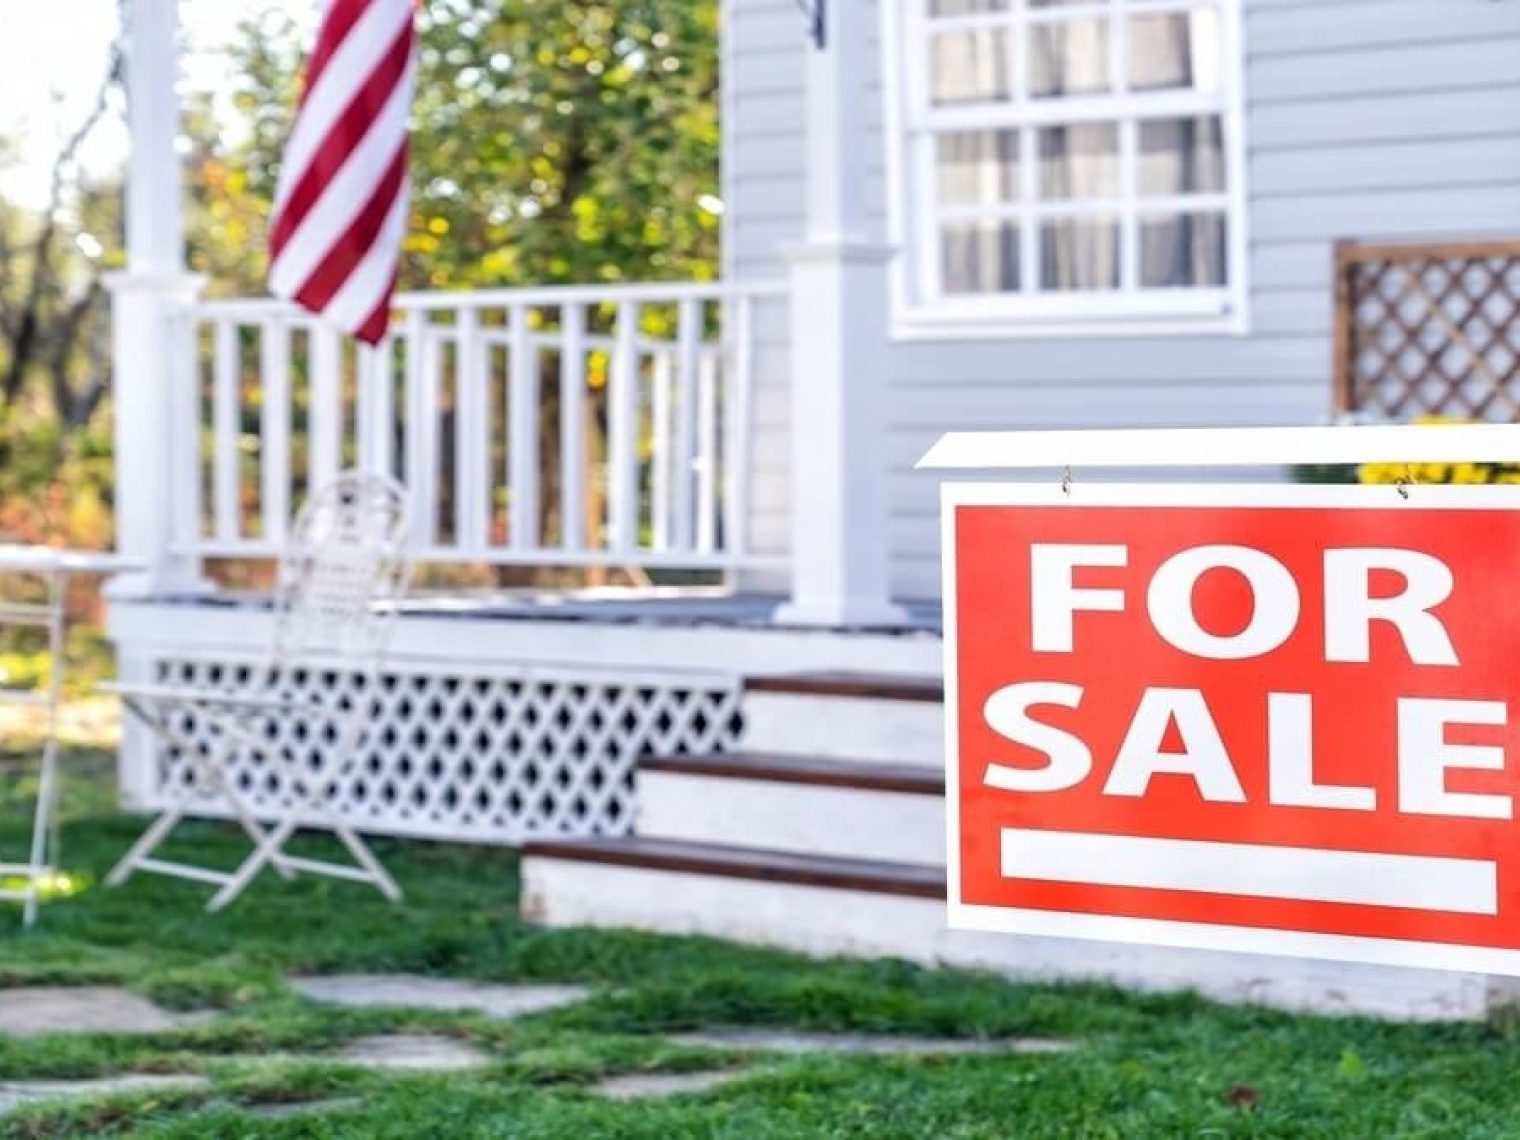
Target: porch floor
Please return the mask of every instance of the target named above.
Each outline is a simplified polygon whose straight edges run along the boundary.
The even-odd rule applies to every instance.
[[[794,627],[776,619],[776,611],[787,600],[779,595],[684,589],[600,589],[577,591],[417,591],[401,603],[402,615],[467,620],[504,620],[576,622],[685,628],[703,627],[782,630]],[[271,603],[269,593],[227,590],[215,593],[173,594],[151,599],[156,603],[239,609],[267,609]],[[899,601],[907,612],[907,621],[894,627],[871,627],[871,633],[939,634],[942,629],[940,604],[935,600]]]

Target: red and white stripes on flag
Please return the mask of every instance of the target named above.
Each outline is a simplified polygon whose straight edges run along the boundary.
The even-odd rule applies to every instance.
[[[407,214],[407,122],[413,81],[415,36],[413,0],[328,0],[308,69],[305,88],[284,154],[272,219],[270,291],[332,322],[365,343],[376,344],[385,334]]]

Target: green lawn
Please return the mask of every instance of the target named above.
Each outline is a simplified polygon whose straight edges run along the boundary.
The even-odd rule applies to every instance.
[[[1215,1007],[1191,996],[1135,997],[1098,987],[1012,985],[991,977],[921,970],[899,963],[816,962],[699,939],[536,929],[517,921],[515,861],[510,852],[384,842],[376,846],[408,894],[400,908],[353,884],[265,879],[223,916],[204,915],[205,890],[197,885],[143,877],[116,891],[94,886],[45,908],[39,931],[23,935],[15,908],[0,909],[0,984],[121,982],[173,1007],[224,1009],[215,1023],[148,1037],[0,1039],[0,1080],[123,1072],[206,1072],[215,1082],[210,1092],[124,1097],[66,1110],[32,1107],[0,1119],[0,1137],[115,1135],[142,1137],[785,1137],[1520,1136],[1520,1044],[1506,1026],[1406,1026]],[[718,1090],[656,1102],[614,1103],[585,1089],[603,1074],[713,1067],[739,1057],[666,1044],[663,1031],[736,1024],[954,1035],[1078,1037],[1085,1045],[1075,1054],[912,1059],[816,1057],[748,1060],[748,1077]],[[598,995],[583,1005],[506,1024],[453,1014],[341,1011],[310,1006],[282,987],[284,972],[342,969],[595,984]],[[358,1035],[407,1028],[467,1037],[497,1058],[491,1068],[469,1075],[379,1075],[291,1054],[321,1054]],[[73,752],[63,851],[67,870],[97,880],[141,825],[110,813],[103,754]],[[262,1121],[244,1106],[338,1095],[361,1098],[354,1108],[317,1117]],[[200,824],[181,849],[231,864],[244,848],[228,829]],[[0,857],[12,857],[23,831],[15,781],[0,770]]]

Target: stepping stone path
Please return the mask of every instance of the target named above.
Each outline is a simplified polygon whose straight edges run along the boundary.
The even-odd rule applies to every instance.
[[[23,1105],[47,1100],[124,1093],[137,1093],[157,1091],[193,1091],[208,1088],[210,1083],[204,1078],[190,1075],[128,1075],[93,1079],[0,1082],[0,1116]]]
[[[747,1074],[743,1068],[682,1073],[627,1074],[607,1079],[593,1086],[591,1091],[615,1100],[632,1100],[704,1091],[729,1083]]]
[[[345,1006],[416,1008],[476,1013],[505,1020],[584,1001],[591,991],[585,986],[496,984],[407,975],[341,975],[287,979],[293,989],[311,1000]],[[118,987],[31,987],[0,989],[0,1036],[26,1037],[52,1033],[155,1033],[203,1023],[215,1013],[176,1013],[159,1008],[146,999]],[[1059,1053],[1078,1048],[1078,1042],[1054,1039],[965,1040],[856,1034],[820,1034],[735,1028],[672,1035],[667,1039],[680,1045],[781,1053],[920,1054]],[[387,1034],[356,1039],[329,1058],[373,1069],[405,1071],[469,1071],[490,1065],[492,1056],[466,1041],[434,1034]],[[208,1079],[193,1075],[161,1076],[132,1074],[97,1079],[0,1082],[0,1115],[24,1104],[55,1098],[170,1090],[209,1089]],[[591,1087],[592,1091],[614,1100],[629,1100],[704,1091],[741,1078],[749,1070],[732,1068],[683,1073],[635,1073],[608,1078]],[[247,1112],[270,1120],[351,1108],[363,1103],[356,1097],[248,1106]]]
[[[163,1010],[143,997],[117,987],[29,987],[0,989],[0,1036],[30,1037],[51,1033],[110,1033],[133,1034],[162,1032],[202,1023],[215,1015],[210,1013],[179,1013]]]
[[[815,1052],[870,1055],[929,1054],[949,1055],[1001,1053],[1039,1054],[1068,1052],[1078,1047],[1078,1042],[1058,1039],[1022,1038],[997,1040],[932,1038],[859,1034],[832,1034],[740,1029],[674,1034],[667,1039],[681,1045],[776,1052],[794,1054]]]
[[[466,1042],[447,1037],[419,1034],[395,1034],[359,1038],[349,1043],[335,1055],[339,1060],[373,1069],[423,1071],[461,1071],[480,1068],[490,1063],[490,1055]]]
[[[474,1012],[497,1018],[508,1019],[569,1005],[585,999],[590,993],[589,987],[566,985],[516,985],[461,981],[413,975],[338,975],[286,979],[293,989],[312,1000],[345,1006],[422,1008],[460,1012]]]

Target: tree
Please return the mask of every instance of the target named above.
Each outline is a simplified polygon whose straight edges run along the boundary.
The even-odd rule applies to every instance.
[[[118,184],[92,185],[77,170],[78,151],[108,112],[109,96],[120,77],[121,57],[114,49],[91,108],[60,149],[51,167],[47,200],[35,214],[0,202],[0,414],[7,425],[14,411],[37,383],[46,388],[58,426],[66,436],[79,431],[90,422],[108,390],[109,364],[102,272],[117,260],[114,254],[120,215]],[[0,456],[9,441],[0,438]]]
[[[715,0],[428,0],[419,15],[420,51],[412,125],[412,215],[401,279],[403,289],[714,277],[717,271],[718,219],[710,208],[718,189],[717,12]],[[218,154],[255,199],[271,199],[303,55],[288,18],[266,16],[245,25],[234,48],[235,104],[244,119],[243,142]]]
[[[110,438],[99,414],[110,389],[109,305],[103,286],[103,273],[121,265],[121,193],[119,177],[93,180],[80,171],[77,158],[86,141],[111,112],[111,94],[120,79],[121,59],[113,50],[88,110],[61,146],[50,167],[46,200],[38,210],[0,199],[0,532],[10,541],[62,541],[85,546],[109,545],[111,540],[110,487]],[[0,144],[0,161],[14,157]]]

